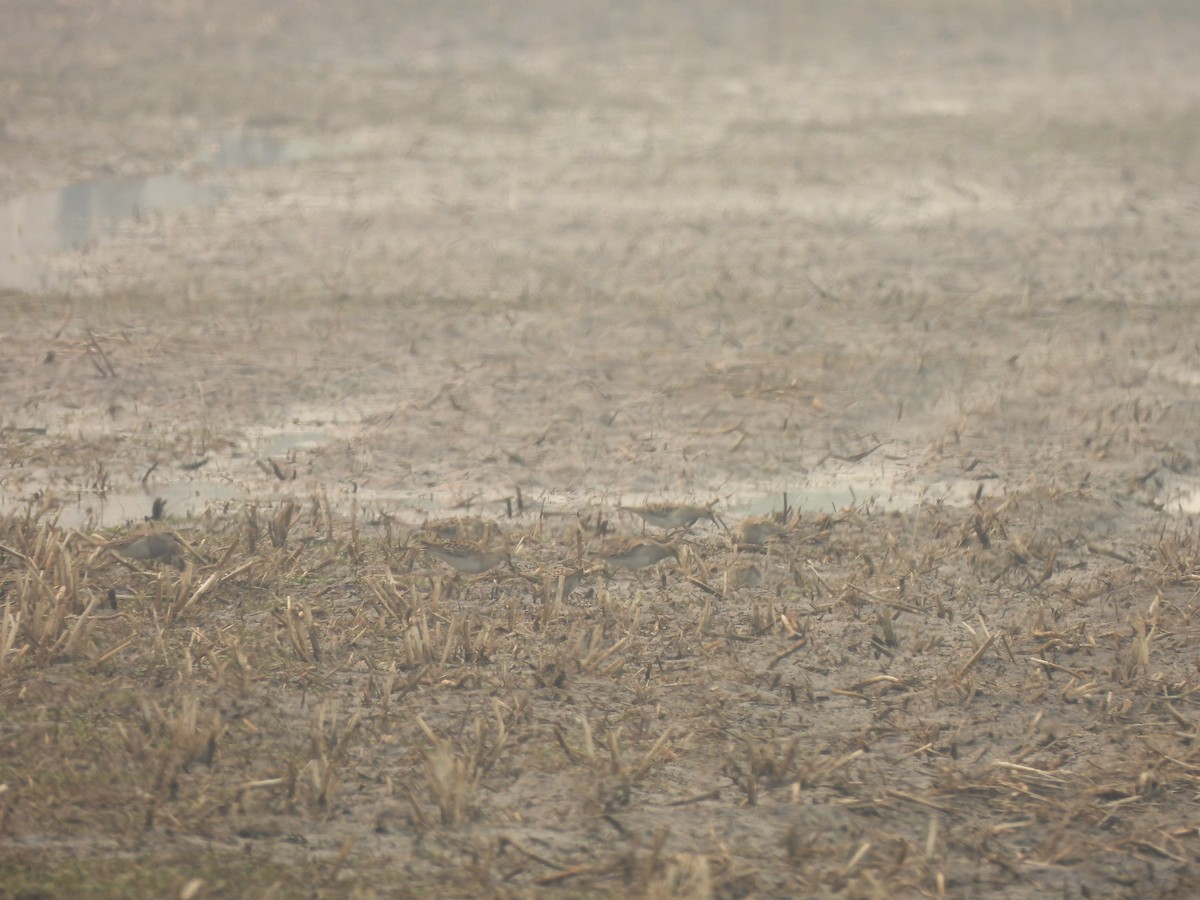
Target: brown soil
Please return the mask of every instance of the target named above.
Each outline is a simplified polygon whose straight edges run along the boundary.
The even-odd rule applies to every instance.
[[[219,202],[124,221],[114,235],[43,261],[64,291],[0,293],[0,447],[0,896],[961,896],[1194,896],[1200,889],[1196,820],[1200,554],[1190,513],[1200,507],[1200,346],[1193,335],[1200,273],[1200,21],[1189,4],[947,2],[484,4],[198,2],[17,3],[0,12],[0,187],[6,200],[77,181],[175,171],[222,194]],[[716,501],[725,526],[778,506],[799,506],[770,545],[738,548],[718,524],[675,536],[680,559],[608,579],[595,570],[565,603],[535,573],[642,533],[622,503]],[[499,523],[519,573],[466,580],[419,550],[415,532],[428,519],[465,515]],[[325,148],[288,163],[220,169],[201,163],[208,136],[242,130]],[[176,559],[127,561],[104,547],[130,527],[173,530],[189,548]],[[143,524],[155,496],[167,498],[166,522]]]

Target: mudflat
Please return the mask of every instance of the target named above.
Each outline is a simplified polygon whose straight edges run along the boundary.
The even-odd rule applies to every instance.
[[[1200,23],[1189,4],[971,2],[478,4],[198,2],[14,3],[0,21],[0,773],[0,894],[8,896],[990,896],[1193,896],[1200,887],[1195,823],[1200,474],[1200,346],[1194,334],[1200,279]],[[660,503],[712,508],[687,530],[666,531],[621,508]],[[425,547],[455,541],[490,565],[472,578]],[[635,571],[613,565],[635,543],[670,547]]]

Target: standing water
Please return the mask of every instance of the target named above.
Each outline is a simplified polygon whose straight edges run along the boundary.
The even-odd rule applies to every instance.
[[[34,291],[48,291],[65,288],[49,264],[54,255],[81,249],[114,236],[122,224],[149,214],[180,211],[220,200],[225,192],[216,184],[204,183],[192,174],[172,173],[148,176],[83,181],[60,188],[32,192],[0,203],[0,287]],[[201,172],[247,166],[282,164],[327,155],[336,149],[327,144],[307,139],[286,139],[257,133],[237,132],[217,135],[205,141],[189,169]]]

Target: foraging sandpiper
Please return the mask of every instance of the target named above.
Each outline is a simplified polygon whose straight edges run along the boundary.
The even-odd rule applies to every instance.
[[[757,519],[746,519],[739,526],[736,535],[736,543],[749,546],[761,546],[776,538],[782,537],[787,529],[773,518],[759,518]]]
[[[104,546],[106,548],[128,559],[144,563],[158,560],[173,561],[182,556],[184,547],[181,542],[172,534],[164,532],[150,532],[127,536],[111,541]]]
[[[566,602],[570,595],[580,586],[586,571],[577,566],[562,564],[556,564],[537,571],[542,578],[546,599],[551,600],[559,597]]]
[[[633,543],[610,553],[600,553],[592,554],[601,558],[607,568],[614,571],[623,569],[636,570],[650,566],[668,558],[678,558],[678,549],[674,546],[651,541]]]
[[[511,557],[507,549],[490,549],[476,543],[467,541],[429,541],[423,540],[418,543],[426,552],[460,572],[470,575],[478,575],[488,571],[501,563],[506,563],[512,567]]]
[[[703,506],[693,505],[655,504],[640,507],[628,506],[617,507],[622,511],[633,513],[641,517],[646,524],[666,530],[678,528],[689,528],[698,520],[704,518],[717,522],[713,509],[713,504]]]

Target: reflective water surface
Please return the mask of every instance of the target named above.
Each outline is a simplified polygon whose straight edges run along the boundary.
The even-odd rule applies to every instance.
[[[283,164],[318,157],[334,151],[334,144],[299,138],[287,138],[252,132],[234,132],[215,135],[203,141],[194,159],[187,162],[186,171],[148,176],[93,180],[22,195],[0,204],[0,286],[38,292],[67,287],[56,282],[48,263],[53,255],[82,248],[115,235],[123,223],[157,213],[176,212],[221,200],[226,191],[212,179],[212,172],[236,167]]]

